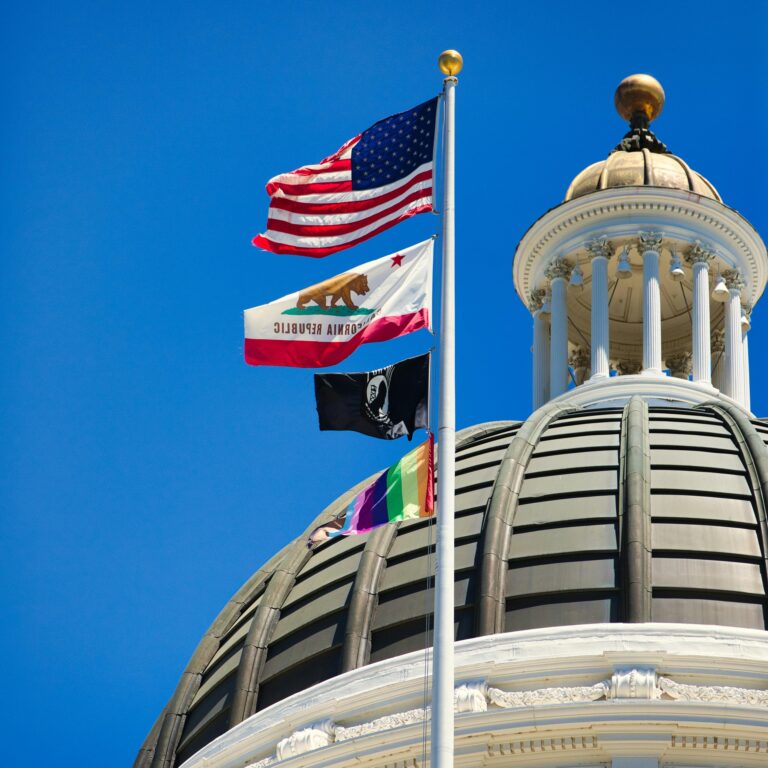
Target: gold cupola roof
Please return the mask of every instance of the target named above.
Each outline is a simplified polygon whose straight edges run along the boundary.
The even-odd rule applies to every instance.
[[[650,129],[650,122],[661,113],[665,100],[665,93],[660,83],[650,75],[636,74],[626,78],[619,84],[615,94],[615,105],[619,114],[630,123],[630,130],[606,158],[587,167],[574,178],[565,195],[565,202],[590,193],[612,188],[631,186],[661,187],[685,190],[722,202],[720,195],[707,179],[692,169],[679,157],[671,153]]]

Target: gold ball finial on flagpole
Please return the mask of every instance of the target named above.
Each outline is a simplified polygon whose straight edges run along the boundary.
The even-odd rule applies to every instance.
[[[442,73],[447,76],[455,76],[462,70],[463,64],[463,59],[461,55],[458,51],[449,48],[441,53],[438,60],[439,67]]]

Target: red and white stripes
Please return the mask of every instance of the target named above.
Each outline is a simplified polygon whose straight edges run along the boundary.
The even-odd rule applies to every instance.
[[[433,162],[424,163],[403,179],[371,189],[352,190],[352,150],[361,137],[356,136],[319,164],[306,166],[290,173],[281,174],[268,181],[267,190],[271,197],[266,232],[254,238],[253,245],[275,253],[322,257],[350,247],[370,238],[410,216],[432,210]]]

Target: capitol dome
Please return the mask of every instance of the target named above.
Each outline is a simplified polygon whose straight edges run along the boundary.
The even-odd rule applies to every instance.
[[[708,180],[688,166],[683,159],[671,153],[649,128],[650,122],[661,113],[665,98],[663,88],[655,79],[647,75],[634,75],[622,81],[617,89],[615,101],[618,113],[630,122],[630,130],[606,159],[590,165],[576,176],[567,189],[565,202],[596,191],[613,188],[631,186],[663,187],[689,191],[721,202],[718,192]]]
[[[513,285],[532,315],[532,413],[527,419],[480,424],[457,433],[455,481],[455,766],[640,768],[765,765],[768,748],[768,421],[751,414],[748,341],[751,311],[768,281],[766,247],[749,222],[724,204],[711,186],[670,155],[644,146],[615,152],[586,189],[590,168],[577,177],[565,202],[547,212],[526,231],[513,256]],[[385,525],[364,536],[337,537],[308,548],[308,533],[342,513],[369,478],[317,513],[304,532],[257,571],[229,601],[203,638],[137,757],[135,768],[426,768],[435,527],[431,518]],[[644,79],[628,78],[616,99],[641,143],[658,142],[643,123],[660,112],[664,93]],[[634,170],[620,182],[611,173],[617,154]]]
[[[766,629],[765,554],[768,544],[760,487],[768,481],[768,465],[762,440],[768,441],[768,422],[750,419],[732,405],[716,399],[698,408],[649,407],[638,397],[623,408],[571,408],[549,404],[523,422],[496,422],[467,429],[458,434],[456,514],[456,640],[548,627],[618,622],[669,622]],[[311,551],[300,536],[254,575],[229,602],[199,645],[169,706],[177,725],[162,739],[159,728],[150,735],[137,765],[151,765],[155,750],[163,750],[164,764],[180,764],[208,743],[246,718],[312,685],[368,664],[422,649],[429,643],[424,624],[431,607],[430,588],[426,588],[434,533],[427,519],[387,526],[366,537],[336,538]],[[321,513],[307,531],[345,508],[354,488]]]

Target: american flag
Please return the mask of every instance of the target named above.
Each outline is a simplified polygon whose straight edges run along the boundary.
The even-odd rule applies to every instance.
[[[418,106],[384,119],[347,142],[335,153],[316,165],[310,165],[272,178],[266,186],[271,198],[266,232],[254,238],[253,245],[275,253],[322,257],[353,246],[416,214],[432,211],[433,172],[438,96]]]

